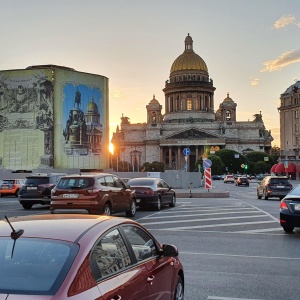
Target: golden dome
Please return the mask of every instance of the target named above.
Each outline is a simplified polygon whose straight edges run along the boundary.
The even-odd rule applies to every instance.
[[[229,97],[229,93],[227,93],[227,97],[223,100],[223,102],[230,103],[234,103],[234,101]]]
[[[92,98],[88,105],[87,110],[89,112],[98,113],[98,107],[96,103],[95,104],[94,99],[92,96]]]
[[[200,56],[193,51],[193,41],[190,35],[188,33],[188,35],[185,39],[185,51],[178,57],[176,59],[173,63],[171,69],[171,73],[176,71],[189,70],[196,70],[209,72],[205,62],[204,61]]]

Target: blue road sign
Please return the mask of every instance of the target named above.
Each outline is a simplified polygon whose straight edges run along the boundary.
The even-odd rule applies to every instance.
[[[190,154],[191,152],[189,148],[184,148],[183,153],[185,156],[191,155]]]
[[[212,164],[212,161],[209,159],[205,159],[203,162],[203,167],[206,168],[210,168]]]

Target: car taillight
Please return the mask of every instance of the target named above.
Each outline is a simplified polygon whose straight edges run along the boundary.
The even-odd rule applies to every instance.
[[[280,203],[280,209],[287,210],[288,210],[288,206],[287,206],[286,202],[282,201]]]
[[[147,188],[146,193],[148,195],[152,195],[150,196],[154,195],[154,191],[150,188]]]
[[[87,191],[91,196],[95,196],[102,190],[96,189],[87,189]]]

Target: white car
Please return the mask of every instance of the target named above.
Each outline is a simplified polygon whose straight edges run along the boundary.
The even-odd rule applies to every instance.
[[[234,183],[235,181],[234,176],[232,175],[227,175],[224,179],[224,183]]]

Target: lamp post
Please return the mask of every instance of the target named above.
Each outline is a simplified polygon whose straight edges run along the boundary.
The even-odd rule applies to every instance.
[[[131,146],[131,148],[134,148],[134,151],[132,151],[133,155],[132,156],[132,160],[131,158],[132,162],[132,171],[135,172],[135,161],[137,161],[137,168],[136,168],[138,171],[139,163],[136,158],[137,154],[139,151],[137,151],[137,148],[139,148],[139,146]]]

